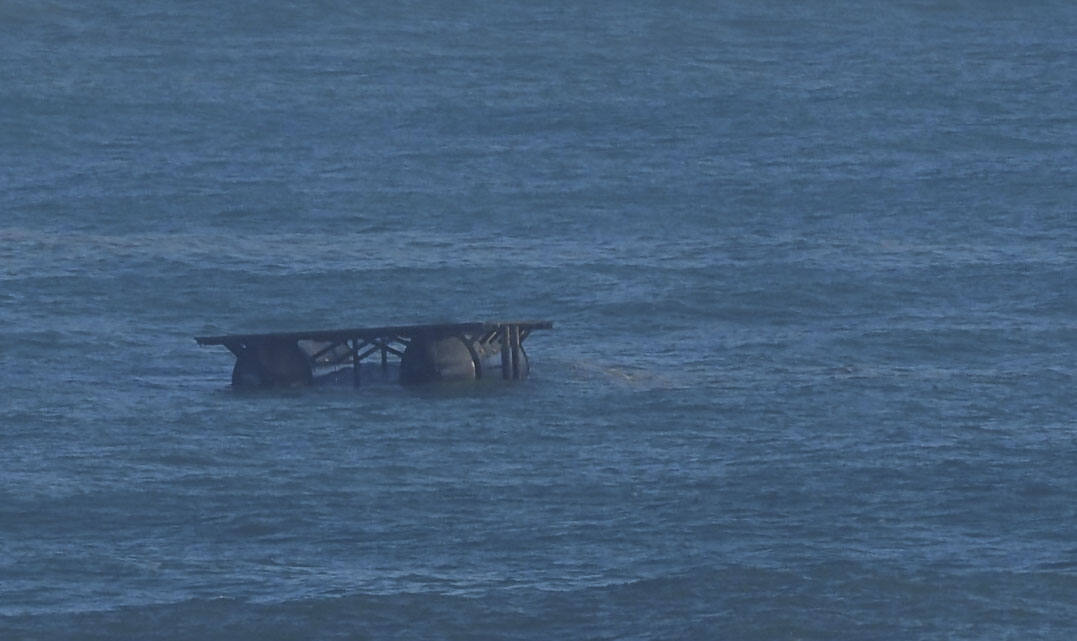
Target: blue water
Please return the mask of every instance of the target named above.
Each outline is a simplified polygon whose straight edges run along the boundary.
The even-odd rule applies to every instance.
[[[1072,3],[926,2],[520,3],[50,2],[10,0],[0,3],[0,639],[1072,639],[1077,633],[1077,162],[1077,10]],[[528,337],[533,376],[520,384],[408,389],[390,385],[242,393],[229,389],[230,353],[195,345],[194,335],[507,318],[552,319],[557,327]]]

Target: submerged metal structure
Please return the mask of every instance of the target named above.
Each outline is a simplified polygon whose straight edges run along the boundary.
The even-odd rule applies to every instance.
[[[406,384],[475,380],[486,378],[517,380],[527,378],[530,364],[522,343],[536,329],[552,329],[553,321],[492,321],[486,322],[456,323],[195,337],[198,345],[223,345],[236,356],[231,382],[234,386],[258,388],[308,386],[320,378],[339,375],[349,371],[352,384],[359,387],[364,361],[379,359],[381,372],[388,376],[391,361],[398,361],[399,381]]]

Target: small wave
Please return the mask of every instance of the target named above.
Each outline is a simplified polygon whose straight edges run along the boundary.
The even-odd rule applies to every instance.
[[[679,380],[673,375],[637,367],[603,364],[595,362],[577,361],[567,365],[573,378],[604,381],[614,385],[637,390],[675,389],[688,386],[687,382]]]

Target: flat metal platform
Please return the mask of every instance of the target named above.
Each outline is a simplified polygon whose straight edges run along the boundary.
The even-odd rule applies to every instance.
[[[252,342],[273,341],[293,341],[306,340],[315,341],[370,340],[397,338],[409,339],[419,336],[451,336],[461,334],[474,334],[496,331],[508,326],[518,327],[520,331],[529,333],[537,329],[553,329],[553,321],[483,321],[478,322],[427,324],[358,328],[315,330],[288,332],[237,334],[196,337],[197,344],[205,346],[222,345],[227,347],[235,353],[233,346],[241,346]]]

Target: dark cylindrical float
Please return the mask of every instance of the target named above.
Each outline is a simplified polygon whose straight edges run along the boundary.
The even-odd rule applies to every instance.
[[[433,337],[416,337],[405,350],[401,360],[401,382],[410,384],[419,383],[465,381],[488,377],[501,379],[502,373],[498,371],[502,367],[501,347],[499,343],[481,343],[457,336],[439,338]],[[526,378],[527,360],[522,348],[518,348],[518,378]],[[513,377],[510,370],[509,378]]]
[[[232,385],[239,387],[287,387],[311,385],[313,377],[309,356],[293,341],[264,341],[247,346],[237,357],[232,376]]]
[[[405,383],[420,383],[444,381],[457,381],[474,380],[476,376],[476,363],[471,351],[463,338],[454,336],[440,339],[422,337],[416,338],[409,343],[401,359],[401,381]]]

